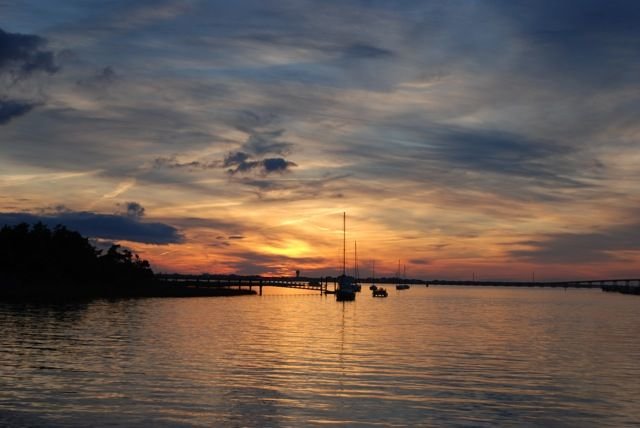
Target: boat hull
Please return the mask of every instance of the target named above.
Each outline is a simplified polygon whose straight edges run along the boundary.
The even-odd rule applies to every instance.
[[[376,289],[378,290],[373,290],[372,295],[374,297],[387,297],[388,295],[387,291],[384,289]]]
[[[355,291],[351,290],[340,289],[335,292],[337,302],[338,301],[351,301],[355,300]]]

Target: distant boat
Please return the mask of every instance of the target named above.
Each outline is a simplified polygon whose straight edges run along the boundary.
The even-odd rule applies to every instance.
[[[405,290],[410,288],[410,285],[405,283],[406,279],[406,264],[404,267],[404,272],[403,281],[397,284],[396,286],[396,290]],[[397,272],[399,280],[400,278],[400,259],[398,262],[398,270]]]
[[[342,274],[338,278],[338,287],[335,293],[337,301],[350,301],[355,300],[356,292],[356,288],[351,280],[351,278],[346,275],[346,213],[343,213],[343,269]]]
[[[377,289],[373,290],[372,295],[374,297],[387,297],[388,295],[388,294],[385,288],[381,287],[379,288],[375,288]]]
[[[372,283],[369,289],[373,291],[377,290],[378,288],[375,284],[375,259],[372,263]]]
[[[345,275],[338,276],[338,287],[335,293],[337,301],[350,301],[355,300],[356,294],[356,289],[353,283],[350,278]]]
[[[353,286],[356,292],[360,292],[361,290],[361,285],[359,282],[359,271],[358,267],[357,250],[357,242],[354,241],[354,279]]]
[[[376,262],[374,259],[371,263],[371,285],[369,286],[369,290],[374,291],[378,289],[378,286],[375,284],[376,280]]]

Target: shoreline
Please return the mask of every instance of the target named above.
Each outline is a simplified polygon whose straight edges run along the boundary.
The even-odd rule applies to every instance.
[[[16,285],[0,285],[0,301],[22,301],[45,302],[57,302],[70,300],[119,299],[137,298],[216,297],[227,297],[251,295],[257,295],[256,290],[241,289],[226,287],[215,287],[169,286],[162,284],[157,284],[120,289],[116,286],[90,285],[85,289],[75,287],[50,285],[45,287],[41,286],[17,286]]]

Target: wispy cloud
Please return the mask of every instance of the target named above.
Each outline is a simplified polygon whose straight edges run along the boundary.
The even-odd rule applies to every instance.
[[[488,1],[329,2],[323,1],[141,1],[118,0],[87,5],[75,2],[65,7],[12,1],[3,10],[12,26],[0,32],[0,100],[0,125],[3,131],[1,163],[8,177],[30,169],[42,175],[99,171],[65,186],[40,180],[3,180],[4,200],[23,198],[20,207],[52,205],[63,199],[77,213],[113,216],[113,204],[121,204],[120,218],[142,224],[157,222],[178,227],[192,246],[224,260],[226,265],[256,271],[278,262],[270,256],[243,264],[240,251],[253,252],[266,238],[286,242],[284,229],[266,237],[259,228],[318,213],[347,211],[358,217],[372,246],[384,241],[384,258],[399,252],[424,272],[439,271],[483,257],[485,264],[512,262],[513,270],[531,264],[601,258],[611,263],[634,252],[616,231],[599,229],[601,224],[614,224],[630,206],[640,206],[637,135],[640,58],[640,7],[633,2],[590,0],[579,3]],[[324,240],[329,220],[321,228],[289,226],[318,252],[331,250]],[[168,235],[181,267],[200,256]],[[132,200],[146,208],[144,217],[123,215]],[[529,241],[513,250],[504,243]],[[4,202],[6,212],[16,204]]]

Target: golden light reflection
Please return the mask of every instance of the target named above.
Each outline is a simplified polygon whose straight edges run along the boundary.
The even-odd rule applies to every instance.
[[[279,246],[269,245],[264,245],[259,247],[260,251],[270,254],[285,256],[290,257],[299,257],[311,254],[313,249],[305,242],[301,240],[293,239],[289,239],[282,242]]]

